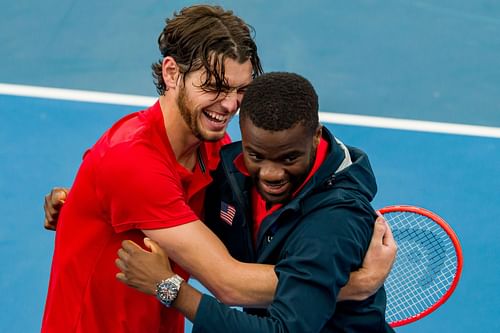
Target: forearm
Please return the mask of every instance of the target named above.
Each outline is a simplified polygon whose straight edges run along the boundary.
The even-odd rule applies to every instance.
[[[193,276],[197,279],[214,294],[214,296],[226,305],[234,305],[248,307],[264,307],[270,304],[273,299],[278,281],[272,265],[252,264],[239,262],[228,255],[221,260],[213,263],[212,267],[200,273],[193,269]]]
[[[277,282],[277,278],[274,272],[273,266],[242,263],[231,257],[222,243],[201,221],[197,221],[173,228],[153,230],[143,230],[146,235],[159,243],[169,257],[197,279],[221,301],[227,304],[253,307],[266,305],[272,302]]]
[[[202,296],[194,322],[194,332],[233,332],[252,333],[283,332],[320,332],[335,311],[335,291],[339,288],[335,287],[334,270],[328,253],[325,260],[310,255],[299,255],[299,258],[284,258],[276,268],[280,273],[280,285],[277,289],[274,301],[267,309],[268,316],[251,315],[243,312],[236,311],[227,307],[208,296]]]
[[[186,282],[181,284],[181,286],[178,295],[176,299],[173,303],[173,307],[180,311],[189,321],[193,322],[197,312],[201,300],[202,294]]]
[[[348,300],[355,301],[359,301],[364,300],[371,296],[379,289],[380,285],[380,281],[371,275],[370,272],[362,268],[357,271],[351,272],[348,283],[343,287],[340,290],[337,296],[337,301],[344,301]]]
[[[264,307],[270,304],[273,300],[276,288],[278,282],[277,277],[274,271],[274,266],[257,264],[249,264],[237,262],[235,268],[229,273],[231,274],[224,277],[225,283],[223,295],[216,295],[219,300],[228,305],[236,305],[248,307]]]

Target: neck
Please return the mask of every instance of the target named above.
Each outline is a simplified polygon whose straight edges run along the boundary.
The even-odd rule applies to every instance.
[[[183,119],[173,96],[168,96],[168,91],[165,95],[159,98],[165,126],[168,139],[178,163],[182,165],[189,170],[193,169],[196,163],[197,154],[197,150],[201,142],[198,138],[195,137]]]

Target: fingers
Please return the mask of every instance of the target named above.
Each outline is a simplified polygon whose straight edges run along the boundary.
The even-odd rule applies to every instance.
[[[46,218],[45,217],[44,223],[44,227],[45,229],[54,231],[56,230],[56,226],[53,221],[50,221]]]
[[[163,248],[161,248],[159,244],[156,242],[147,237],[143,239],[145,244],[151,251],[151,253],[158,255],[162,260],[164,265],[170,270],[171,269],[171,265],[167,255]]]
[[[119,249],[117,253],[118,257],[118,258],[115,259],[115,265],[120,271],[115,275],[116,279],[125,284],[129,285],[129,281],[127,277],[127,275],[129,272],[129,268],[127,263],[128,263],[131,256],[123,247],[125,245],[128,247],[132,247],[136,244],[134,242],[126,240],[122,242],[122,248]]]
[[[386,230],[384,234],[383,240],[383,244],[387,246],[393,247],[397,247],[396,241],[395,240],[391,229],[388,223],[384,223],[386,224]]]
[[[170,276],[168,267],[165,263],[165,258],[161,249],[154,241],[147,239],[143,241],[152,251],[145,250],[136,243],[130,240],[126,240],[121,243],[122,247],[118,249],[115,264],[119,271],[115,276],[117,280],[129,286],[149,294],[154,294],[156,291],[156,283],[162,280],[164,276]],[[154,251],[159,251],[159,253],[154,253]]]
[[[51,198],[54,205],[58,205],[60,206],[64,203],[67,198],[68,193],[69,189],[65,188],[56,187],[52,189],[51,194]]]
[[[145,237],[147,238],[144,238],[144,242],[145,246],[151,250],[151,252],[160,254],[164,255],[164,253],[163,249],[159,246],[159,244],[149,238]]]
[[[45,214],[44,227],[49,230],[56,230],[58,216],[62,206],[66,200],[69,189],[57,187],[52,189],[50,193],[45,196],[44,201],[44,210]]]
[[[132,284],[128,279],[125,273],[120,272],[115,275],[115,277],[116,279],[122,283],[123,283],[133,288],[138,289],[136,285]]]
[[[127,279],[125,274],[121,272],[120,272],[115,275],[115,276],[117,280],[125,284],[127,284]]]
[[[117,252],[118,257],[115,261],[115,265],[120,269],[123,274],[123,278],[127,274],[128,268],[128,264],[131,257],[136,251],[141,250],[143,251],[136,243],[130,240],[126,240],[122,242],[122,246]]]
[[[118,258],[123,261],[126,262],[128,261],[130,257],[129,253],[128,253],[122,248],[120,248],[117,253],[118,254]]]
[[[152,240],[147,237],[146,236],[143,240],[143,241],[145,245],[148,249],[152,250],[153,242]]]
[[[49,194],[45,196],[45,205],[51,214],[58,213],[61,207],[64,203],[67,198],[68,191],[69,190],[64,188],[54,187]]]
[[[397,252],[397,244],[395,240],[390,226],[380,213],[376,221],[374,229],[374,235],[372,238],[372,242],[377,242],[377,244],[382,245],[383,252],[385,257],[385,262],[389,264],[391,268],[395,261]],[[388,269],[386,276],[390,272],[390,268]],[[370,247],[372,247],[372,243],[370,243]],[[383,236],[380,238],[378,237]],[[380,226],[383,225],[383,227]]]
[[[373,235],[372,238],[372,242],[375,242],[377,244],[381,244],[390,247],[395,247],[397,246],[391,229],[389,225],[385,220],[382,215],[379,215],[375,222]]]
[[[128,284],[128,280],[127,275],[129,273],[129,269],[127,264],[130,258],[130,255],[122,248],[120,248],[117,253],[119,257],[115,259],[115,266],[121,271],[115,275],[116,279],[123,283]]]
[[[44,212],[45,214],[44,227],[49,230],[55,230],[56,225],[55,221],[57,220],[56,215],[57,217],[58,212],[53,206],[51,203],[52,201],[51,197],[52,193],[53,192],[51,192],[44,197]]]
[[[121,271],[123,275],[125,275],[127,267],[125,263],[121,258],[117,258],[116,260],[115,258],[115,264],[120,271]]]
[[[145,251],[143,248],[136,243],[130,240],[124,240],[121,245],[123,250],[129,253],[132,253],[136,251]]]
[[[384,245],[391,248],[393,248],[395,252],[397,249],[397,244],[393,236],[393,234],[390,226],[379,211],[377,211],[377,215],[379,216],[376,220],[375,226],[374,229],[374,236],[373,238],[372,236],[372,241],[375,236],[375,232],[377,237],[379,237],[382,230],[383,229],[382,238],[380,239],[383,245]],[[384,225],[384,230],[381,226],[382,225]]]
[[[383,241],[385,233],[387,232],[388,226],[384,219],[384,218],[379,216],[376,220],[374,225],[374,229],[370,245],[375,244],[383,244]]]

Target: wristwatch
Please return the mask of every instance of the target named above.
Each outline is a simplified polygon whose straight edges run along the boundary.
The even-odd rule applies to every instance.
[[[171,307],[173,302],[174,302],[178,295],[179,290],[181,285],[184,280],[183,278],[176,274],[158,283],[156,289],[156,297],[161,303],[167,307]]]

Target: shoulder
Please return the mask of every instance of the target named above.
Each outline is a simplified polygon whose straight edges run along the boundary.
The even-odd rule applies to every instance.
[[[168,144],[168,140],[163,122],[163,116],[158,103],[146,109],[129,114],[116,121],[101,137],[96,143],[92,149],[100,155],[113,151],[114,146],[119,146],[118,152],[122,152],[124,148],[133,148],[135,143],[143,143],[152,142],[154,146],[161,146]]]
[[[317,202],[317,206],[312,209],[303,212],[298,228],[302,234],[301,237],[309,237],[315,239],[319,239],[330,243],[334,240],[339,239],[355,239],[363,246],[367,246],[372,233],[376,214],[370,203],[361,196],[358,196],[349,191],[335,191],[335,196],[326,198],[324,202]]]
[[[294,230],[288,235],[280,255],[283,258],[295,259],[308,262],[313,261],[320,262],[324,265],[332,266],[332,271],[343,274],[341,285],[347,281],[349,272],[358,268],[361,264],[365,253],[368,247],[373,229],[374,216],[368,211],[357,205],[338,205],[324,206],[303,215]]]
[[[165,186],[181,186],[177,169],[177,163],[174,154],[149,125],[139,126],[127,125],[109,133],[109,137],[103,137],[93,148],[90,154],[93,161],[97,184],[105,188],[119,188],[127,192],[149,188],[170,188]],[[126,134],[122,132],[128,127],[131,133]],[[132,119],[138,124],[144,122],[137,119]]]
[[[164,127],[161,112],[157,110],[156,104],[151,108],[130,114],[124,117],[114,124],[96,143],[92,148],[90,152],[96,162],[100,164],[99,168],[111,168],[125,171],[130,168],[133,171],[148,168],[156,164],[162,165],[175,163],[175,157],[169,143]]]

